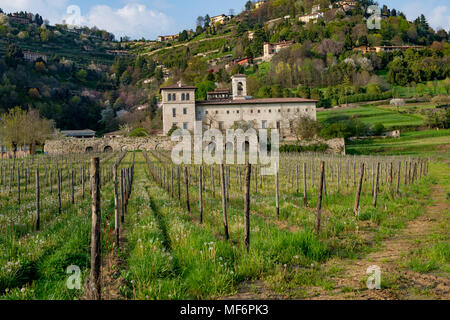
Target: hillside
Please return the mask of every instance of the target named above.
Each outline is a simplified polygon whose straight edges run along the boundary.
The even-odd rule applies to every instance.
[[[234,16],[224,16],[222,21],[210,16],[198,17],[196,30],[184,30],[176,35],[160,37],[159,41],[114,41],[114,36],[103,30],[84,28],[72,30],[63,25],[49,26],[32,22],[42,20],[31,14],[28,24],[16,23],[4,15],[0,21],[0,52],[5,61],[0,70],[8,76],[1,79],[3,87],[15,86],[13,97],[10,89],[2,90],[3,111],[15,105],[38,107],[44,116],[54,119],[58,127],[63,129],[92,128],[100,133],[119,129],[119,125],[128,125],[132,128],[144,127],[149,131],[161,128],[160,112],[156,107],[159,96],[159,87],[179,81],[198,87],[197,98],[204,99],[208,90],[229,87],[231,76],[237,73],[248,74],[248,94],[256,98],[277,97],[299,97],[319,99],[318,107],[328,108],[334,106],[400,97],[427,100],[438,94],[449,95],[450,46],[448,42],[449,34],[446,30],[432,30],[423,15],[409,22],[403,13],[385,6],[381,10],[381,29],[368,30],[366,9],[374,1],[356,1],[356,5],[343,5],[339,2],[326,0],[268,0],[258,7],[249,1],[244,11]],[[12,44],[21,50],[47,54],[48,60],[44,67],[20,59],[11,65],[7,48]],[[65,91],[56,100],[51,88]],[[264,43],[269,44],[270,54],[264,54]],[[22,81],[16,77],[21,74],[28,81]],[[15,13],[21,17],[28,13]],[[391,50],[392,46],[397,46],[398,50]]]

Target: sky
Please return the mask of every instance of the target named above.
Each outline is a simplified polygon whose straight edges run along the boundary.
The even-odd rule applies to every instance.
[[[186,29],[195,29],[195,21],[198,16],[228,14],[232,8],[237,14],[242,10],[247,0],[114,0],[0,0],[0,8],[7,12],[24,11],[38,13],[53,24],[60,23],[64,20],[69,23],[93,26],[106,30],[115,34],[116,38],[127,35],[133,39],[139,39],[143,37],[147,39],[156,39],[158,35],[174,34]],[[443,28],[450,31],[450,0],[390,0],[378,0],[380,6],[386,4],[390,8],[394,8],[403,12],[409,20],[413,20],[423,12],[433,29]]]

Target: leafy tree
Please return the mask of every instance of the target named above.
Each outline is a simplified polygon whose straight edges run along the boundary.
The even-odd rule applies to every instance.
[[[298,140],[312,139],[316,136],[319,130],[319,127],[318,122],[308,116],[307,116],[302,115],[297,117],[297,118],[293,120],[293,130]]]

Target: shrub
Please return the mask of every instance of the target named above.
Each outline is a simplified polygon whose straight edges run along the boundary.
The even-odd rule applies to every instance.
[[[149,134],[147,130],[143,128],[136,128],[131,131],[129,135],[131,137],[145,137],[149,136]]]
[[[320,143],[319,143],[307,146],[295,145],[284,145],[280,146],[280,152],[299,152],[297,153],[306,152],[324,152],[328,150],[329,146],[326,144]]]

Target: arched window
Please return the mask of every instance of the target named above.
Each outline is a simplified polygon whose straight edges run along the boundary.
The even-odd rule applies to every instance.
[[[242,82],[239,82],[237,86],[237,92],[238,96],[242,96],[243,94],[243,86]]]
[[[186,100],[185,99],[185,93],[182,93],[181,98],[182,101]]]
[[[172,100],[175,101],[176,101],[176,95],[174,92],[172,95]]]
[[[168,94],[168,101],[171,101],[172,95],[170,94]]]
[[[186,100],[188,100],[189,102],[190,98],[190,93],[187,93],[186,96]]]

